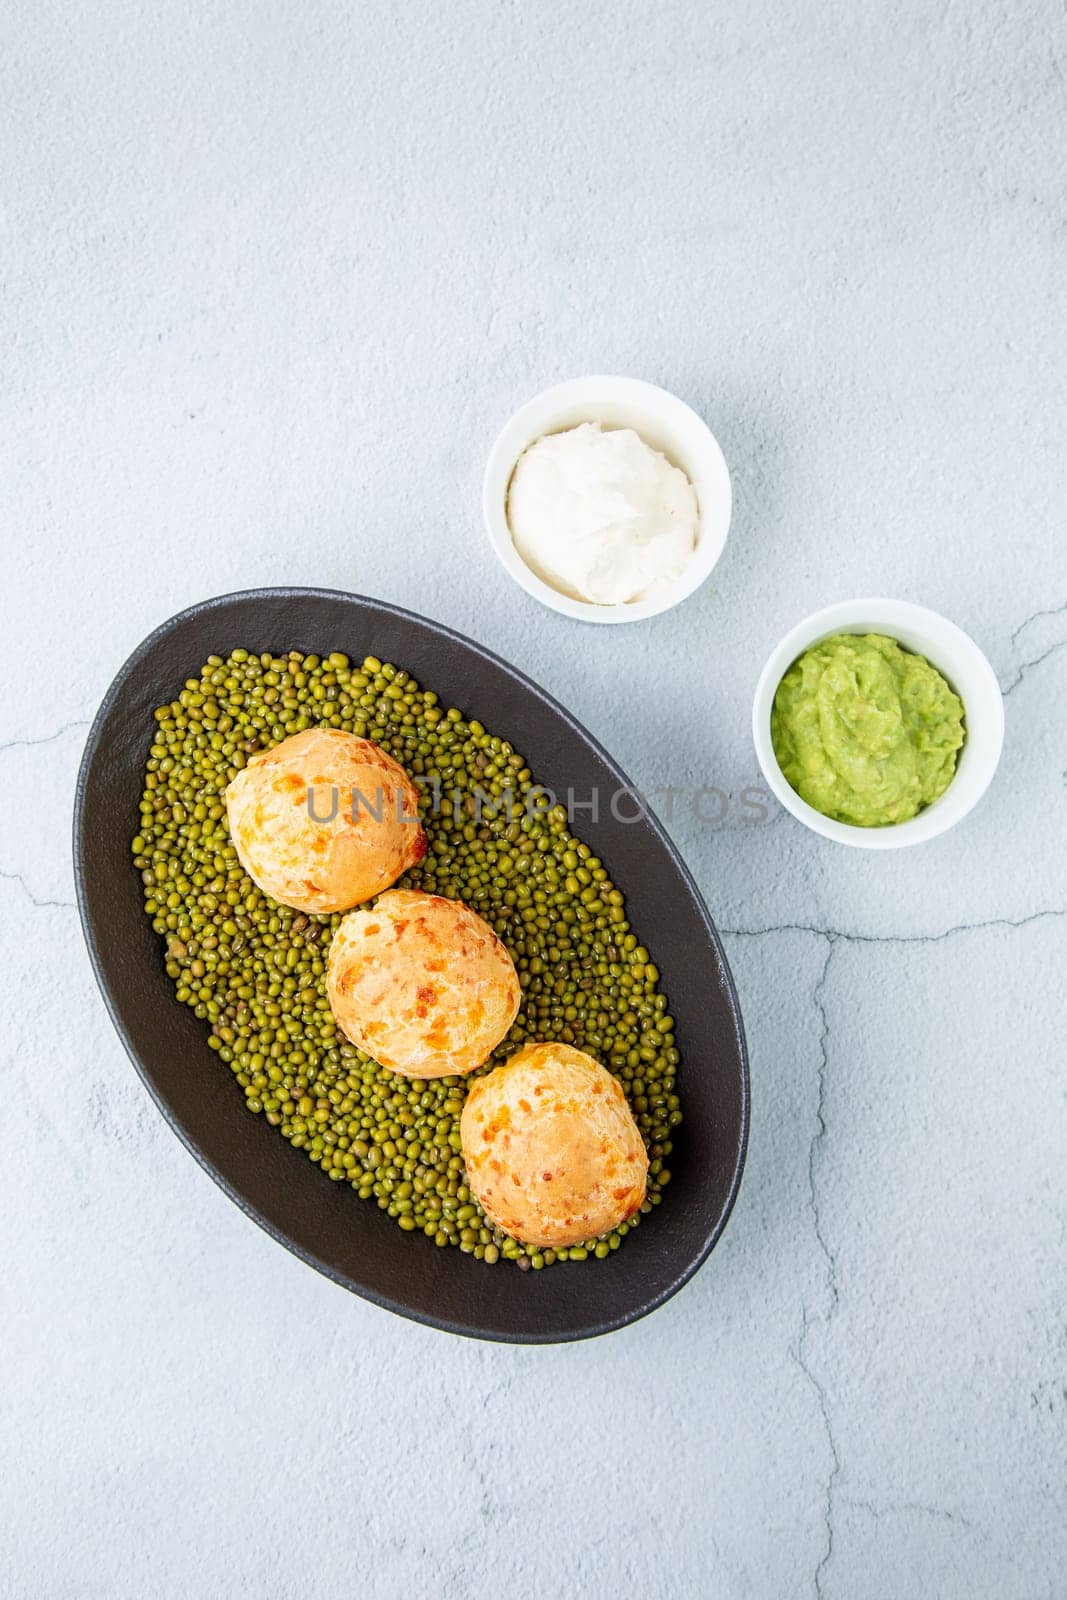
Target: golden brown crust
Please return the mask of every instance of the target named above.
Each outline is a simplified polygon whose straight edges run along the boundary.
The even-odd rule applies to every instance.
[[[242,866],[257,885],[274,898],[300,911],[324,914],[348,909],[383,891],[425,854],[426,838],[420,823],[400,820],[417,816],[418,791],[401,766],[371,741],[331,728],[308,729],[253,757],[226,789],[228,824]],[[315,817],[309,813],[308,790],[312,789]],[[336,790],[336,815],[331,816]]]
[[[462,1074],[482,1065],[513,1023],[521,1000],[519,980],[507,950],[490,927],[463,903],[416,891],[394,890],[380,896],[372,907],[351,913],[341,922],[330,947],[326,988],[336,1021],[350,1040],[389,1070],[416,1079]]]
[[[619,1082],[587,1054],[559,1042],[525,1046],[505,1063],[471,1085],[461,1117],[461,1138],[470,1186],[490,1219],[516,1240],[547,1247],[576,1244],[609,1231],[634,1214],[645,1198],[648,1166],[647,1152]]]

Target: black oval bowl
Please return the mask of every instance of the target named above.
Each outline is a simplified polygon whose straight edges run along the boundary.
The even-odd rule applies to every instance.
[[[662,1304],[699,1268],[720,1236],[738,1192],[746,1147],[750,1098],[745,1044],[735,991],[718,935],[692,878],[656,820],[622,823],[611,814],[610,797],[628,782],[604,750],[547,694],[492,653],[438,624],[380,602],[332,591],[267,588],[212,599],[179,614],[152,633],[121,668],[93,722],[80,769],[74,813],[74,855],[79,911],[95,973],[115,1026],[134,1064],[173,1130],[224,1191],[277,1241],[338,1283],[383,1307],[450,1332],[511,1342],[546,1343],[594,1336],[626,1325]],[[174,999],[159,940],[143,911],[141,883],[130,854],[156,707],[171,699],[209,656],[238,648],[372,654],[403,666],[424,686],[513,742],[540,781],[560,795],[601,793],[600,818],[574,824],[625,894],[632,923],[658,963],[676,1024],[684,1118],[671,1160],[673,1180],[660,1206],[606,1260],[525,1273],[504,1262],[492,1267],[403,1231],[345,1186],[333,1183],[261,1118],[248,1114],[230,1076],[207,1047],[205,1026]]]

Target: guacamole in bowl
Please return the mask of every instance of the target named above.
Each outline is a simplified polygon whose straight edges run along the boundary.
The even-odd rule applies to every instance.
[[[813,644],[794,661],[778,684],[771,713],[771,741],[784,778],[802,799],[823,815],[855,827],[878,828],[908,821],[941,797],[953,779],[965,737],[965,706],[944,677],[924,656],[905,649],[888,635],[837,633]]]

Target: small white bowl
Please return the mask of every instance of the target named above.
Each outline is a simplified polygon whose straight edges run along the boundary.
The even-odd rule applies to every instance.
[[[570,380],[539,393],[513,414],[500,433],[489,454],[483,484],[483,512],[490,544],[512,578],[535,599],[565,616],[598,623],[619,623],[644,619],[666,611],[688,597],[705,582],[723,551],[731,518],[732,496],[728,469],[718,443],[704,421],[679,398],[648,382],[622,377],[594,376]],[[507,518],[507,492],[519,456],[536,438],[576,426],[583,422],[598,422],[607,427],[630,427],[687,475],[697,494],[700,517],[695,551],[680,578],[650,598],[619,605],[600,605],[571,598],[544,581],[528,567],[515,548]]]
[[[886,850],[921,843],[948,830],[975,806],[992,780],[1001,753],[1004,727],[1003,701],[997,678],[979,646],[954,623],[923,607],[892,599],[860,599],[837,603],[814,614],[793,628],[773,650],[759,678],[753,705],[753,733],[759,765],[772,792],[792,815],[823,837],[860,848]],[[945,677],[963,702],[966,734],[955,775],[942,797],[909,821],[880,827],[864,828],[828,818],[806,803],[786,780],[776,759],[771,738],[771,711],[778,685],[791,664],[814,643],[838,633],[881,633],[894,639],[904,648],[927,658]]]

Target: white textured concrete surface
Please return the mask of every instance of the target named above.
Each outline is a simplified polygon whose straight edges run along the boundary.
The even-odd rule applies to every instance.
[[[588,1595],[1061,1600],[1067,1589],[1063,971],[1067,963],[1064,826],[1067,582],[1063,554],[1064,31],[1052,3],[637,5],[178,3],[12,3],[0,23],[3,254],[0,508],[4,521],[4,695],[0,703],[3,1293],[0,1299],[0,1591],[13,1598]],[[684,1294],[643,1324],[584,1346],[520,1351],[455,1341],[368,1307],[301,1266],[244,1219],[181,1150],[146,1099],[95,994],[72,905],[67,833],[73,780],[87,721],[124,655],[162,618],[209,593],[276,581],[354,588],[421,610],[484,640],[547,685],[648,785],[709,781],[735,792],[756,777],[746,723],[763,655],[794,619],[850,592],[896,593],[946,611],[984,643],[1008,691],[1006,755],[994,791],[957,831],[915,852],[875,857],[823,844],[786,819],[671,824],[728,938],[751,1040],[755,1118],[744,1190],[723,1244]],[[506,412],[546,382],[598,369],[662,381],[709,417],[736,475],[737,519],[713,587],[675,613],[631,630],[581,630],[534,606],[486,559],[477,503],[484,453]]]

